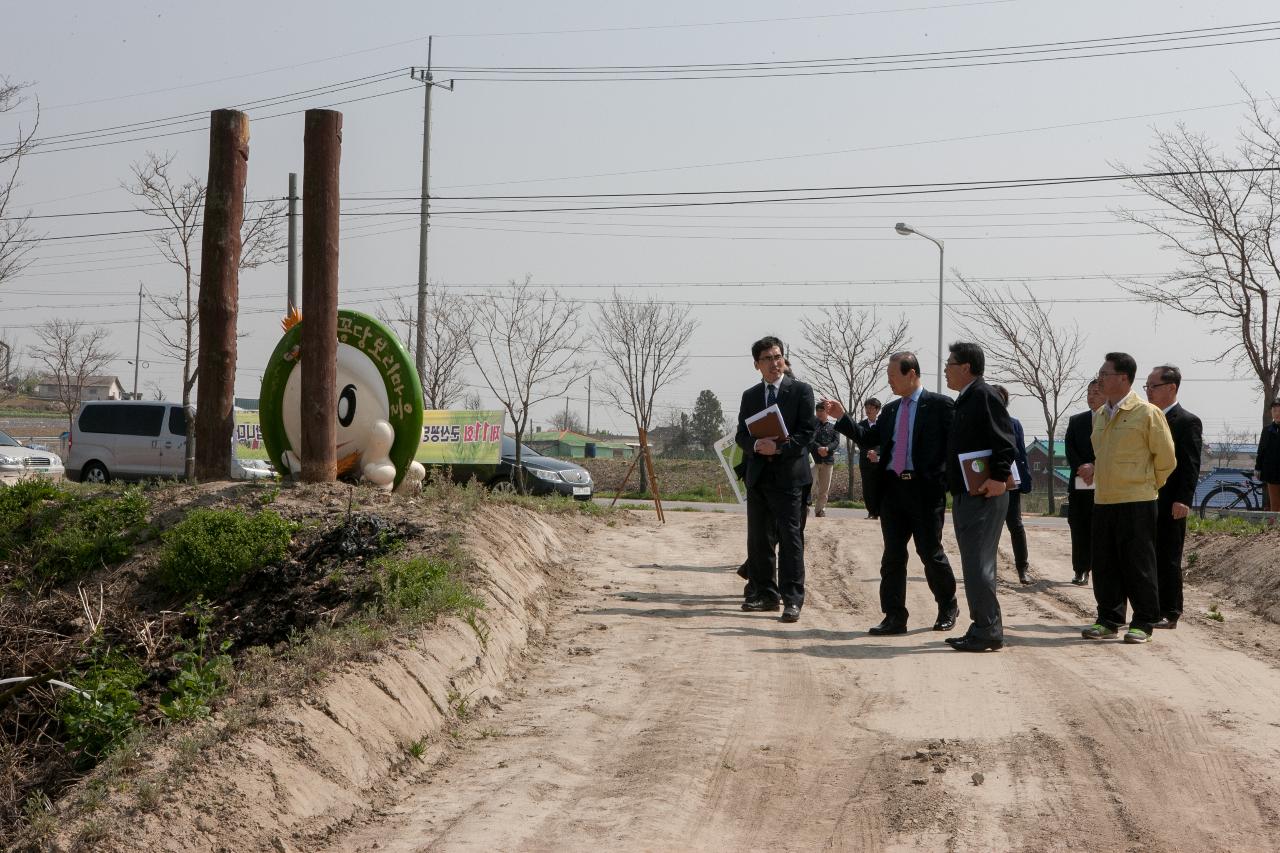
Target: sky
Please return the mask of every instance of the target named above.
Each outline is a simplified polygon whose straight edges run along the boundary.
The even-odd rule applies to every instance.
[[[561,208],[646,203],[642,198],[476,200],[476,196],[717,192],[694,201],[726,200],[741,190],[875,186],[1103,175],[1145,164],[1155,131],[1183,124],[1229,149],[1243,120],[1241,82],[1260,95],[1276,90],[1275,29],[1223,46],[1170,50],[1196,41],[1174,35],[1138,50],[1094,42],[1096,56],[1027,52],[1060,43],[1266,22],[1277,17],[1270,2],[1171,3],[1166,0],[1012,0],[636,3],[560,2],[230,2],[211,7],[157,2],[26,4],[6,13],[0,76],[30,83],[45,144],[24,161],[13,207],[40,215],[30,268],[0,286],[0,336],[29,347],[34,326],[57,316],[107,328],[117,359],[110,369],[132,388],[138,287],[160,297],[181,292],[181,272],[163,262],[146,234],[108,234],[157,226],[134,208],[121,184],[147,152],[172,152],[184,173],[207,175],[207,113],[238,106],[251,116],[248,198],[282,198],[290,171],[302,174],[303,109],[329,107],[343,111],[340,306],[371,312],[417,293],[417,201],[420,188],[424,96],[408,68],[426,65],[429,35],[436,80],[456,79],[454,91],[434,90],[432,111],[430,283],[441,291],[476,295],[525,277],[583,302],[587,320],[613,292],[678,302],[696,322],[686,373],[662,394],[660,421],[712,389],[730,415],[756,375],[748,352],[753,339],[773,333],[793,347],[832,303],[850,301],[887,323],[905,317],[929,387],[935,383],[939,251],[925,239],[893,232],[901,220],[945,243],[944,340],[957,336],[955,273],[994,286],[1030,287],[1060,324],[1078,323],[1086,336],[1080,375],[1094,372],[1110,349],[1134,354],[1141,378],[1161,361],[1183,367],[1183,405],[1203,417],[1207,441],[1258,428],[1263,409],[1255,381],[1215,359],[1224,341],[1193,319],[1139,302],[1115,281],[1168,273],[1178,258],[1115,212],[1154,206],[1124,182],[869,197],[784,203],[579,211]],[[287,275],[283,264],[242,273],[237,396],[257,397],[264,363],[279,338]],[[181,365],[159,343],[149,304],[144,309],[139,388],[180,398]],[[781,61],[799,63],[772,77],[686,67]],[[1045,434],[1038,403],[1022,395],[1010,404],[1031,439]],[[940,52],[1029,45],[977,64],[939,59]],[[631,431],[594,388],[592,428]],[[29,104],[0,118],[0,138],[10,139],[35,117]],[[634,73],[582,74],[581,68],[684,65],[637,80]],[[586,417],[586,381],[568,391],[570,409]],[[566,405],[563,397],[534,409],[539,426]],[[894,56],[876,66],[803,61]],[[466,380],[489,406],[496,403],[473,369]],[[570,75],[474,68],[576,68]]]

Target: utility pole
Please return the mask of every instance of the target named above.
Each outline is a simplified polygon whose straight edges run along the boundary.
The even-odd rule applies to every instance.
[[[297,186],[297,173],[289,173],[288,180],[288,219],[287,296],[286,315],[300,307],[299,296],[299,281],[297,207],[298,203]]]
[[[424,130],[423,135],[420,216],[419,274],[414,351],[415,366],[420,377],[425,374],[426,324],[428,276],[429,181],[430,167],[431,92],[436,86],[453,92],[454,80],[444,83],[434,82],[431,67],[432,37],[428,37],[428,63],[425,69],[411,68],[411,78],[424,84]]]
[[[562,423],[562,427],[563,431],[567,432],[569,428],[569,398],[566,393],[565,402],[565,408],[564,419]]]
[[[139,399],[138,392],[138,382],[140,358],[140,339],[142,314],[143,286],[140,282],[138,298],[138,308],[136,334],[135,356],[134,365],[135,368],[132,395],[133,400]]]
[[[588,373],[588,390],[587,405],[586,428],[587,435],[593,434],[591,432],[591,417],[592,395],[592,376]]]

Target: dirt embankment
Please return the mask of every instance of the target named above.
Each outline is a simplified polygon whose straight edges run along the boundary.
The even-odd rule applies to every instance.
[[[1273,528],[1266,531],[1246,534],[1202,534],[1189,537],[1186,558],[1186,580],[1225,600],[1242,607],[1280,625],[1280,531]]]
[[[364,815],[377,792],[394,786],[405,768],[451,747],[450,729],[485,706],[531,646],[538,643],[564,580],[560,562],[583,529],[580,519],[548,516],[513,506],[484,506],[466,520],[465,548],[475,561],[475,591],[485,604],[472,620],[451,616],[363,660],[349,661],[303,697],[281,699],[243,731],[203,739],[210,744],[195,760],[194,772],[184,771],[184,782],[162,794],[141,791],[138,782],[119,784],[94,811],[60,830],[56,842],[68,850],[88,836],[97,850],[307,850],[338,825]],[[189,739],[168,742],[132,773],[134,780],[164,778],[169,769],[191,761]],[[209,725],[226,726],[221,713]]]

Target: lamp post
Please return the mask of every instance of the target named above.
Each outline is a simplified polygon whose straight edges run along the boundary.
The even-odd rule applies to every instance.
[[[937,380],[937,392],[942,393],[944,385],[942,363],[943,334],[942,336],[943,320],[944,243],[902,222],[897,222],[894,229],[898,234],[906,236],[913,235],[918,235],[934,243],[939,248],[939,278],[938,301],[937,364],[936,374]]]

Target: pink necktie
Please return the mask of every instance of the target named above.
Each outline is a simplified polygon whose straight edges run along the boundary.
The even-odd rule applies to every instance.
[[[902,398],[897,423],[892,461],[893,473],[900,474],[906,470],[909,439],[909,407],[912,400],[908,398]]]

